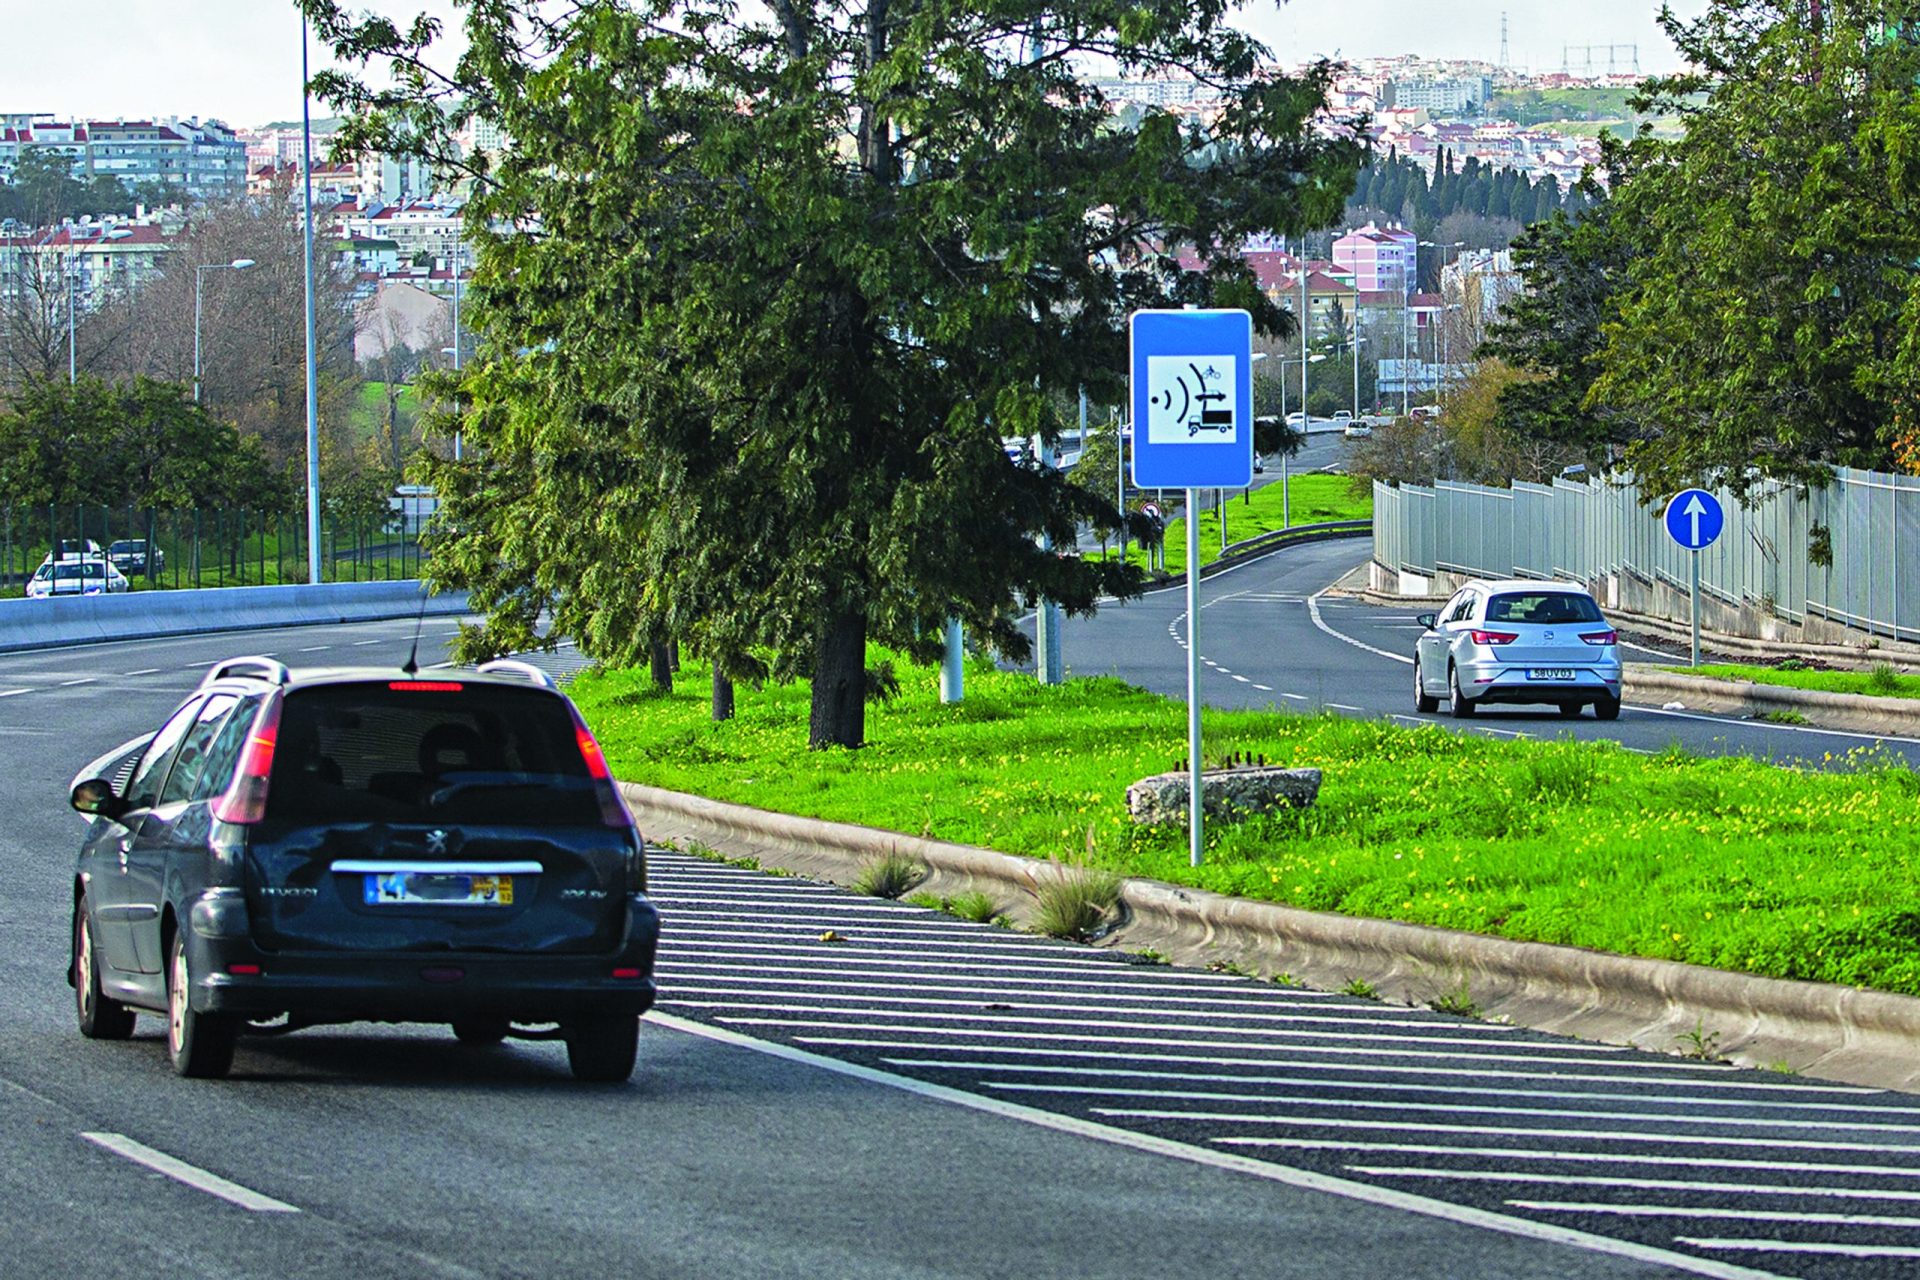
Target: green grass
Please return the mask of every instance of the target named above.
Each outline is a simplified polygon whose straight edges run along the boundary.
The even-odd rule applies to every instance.
[[[385,422],[387,412],[386,383],[366,382],[361,385],[358,401],[349,411],[349,425],[353,439],[358,443],[374,438],[378,427]],[[417,419],[420,407],[419,392],[409,383],[401,389],[398,406],[401,424],[405,425]]]
[[[1712,664],[1696,668],[1672,667],[1666,669],[1678,673],[1758,683],[1814,691],[1906,698],[1920,698],[1920,676],[1898,674],[1889,666],[1882,664],[1867,672],[1803,670],[1782,669],[1774,667],[1733,664]]]
[[[644,672],[583,673],[572,688],[620,777],[763,808],[902,831],[1321,910],[1393,919],[1784,977],[1852,983],[1920,996],[1920,777],[1881,752],[1859,751],[1825,771],[1795,771],[1744,758],[1696,758],[1676,749],[1645,758],[1609,744],[1502,741],[1380,722],[1250,711],[1207,711],[1204,720],[1209,753],[1253,751],[1276,763],[1326,769],[1318,805],[1208,828],[1207,866],[1188,867],[1185,827],[1138,828],[1127,819],[1123,794],[1130,781],[1171,768],[1184,751],[1184,707],[1109,678],[1075,679],[1055,689],[975,663],[962,704],[940,705],[935,672],[897,659],[902,693],[886,707],[869,707],[865,750],[806,751],[807,687],[741,688],[736,720],[711,723],[703,669],[688,661],[670,697],[651,693]]]
[[[1293,526],[1333,521],[1371,519],[1372,512],[1371,491],[1356,495],[1351,478],[1338,475],[1310,474],[1293,476],[1289,481],[1286,506]],[[1241,491],[1229,491],[1226,515],[1228,541],[1237,542],[1283,527],[1282,487],[1278,479],[1244,496]],[[1199,522],[1201,564],[1211,564],[1220,557],[1220,523],[1208,490]],[[1185,519],[1177,518],[1168,522],[1164,533],[1166,570],[1171,574],[1183,574],[1185,567]],[[1130,545],[1129,560],[1145,565],[1144,550]]]

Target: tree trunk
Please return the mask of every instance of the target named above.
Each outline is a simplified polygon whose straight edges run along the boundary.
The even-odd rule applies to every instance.
[[[716,722],[722,722],[732,719],[734,715],[734,684],[728,677],[716,671],[713,678],[711,705],[711,719]]]
[[[809,739],[810,750],[835,746],[858,748],[864,744],[865,670],[864,663],[867,619],[862,609],[847,609],[829,616],[819,641],[812,687]]]
[[[675,673],[679,672],[681,665],[681,657],[679,641],[675,639],[668,642],[669,664],[670,670]]]
[[[670,651],[666,644],[661,643],[650,646],[650,674],[655,687],[670,694],[673,689],[673,678]]]

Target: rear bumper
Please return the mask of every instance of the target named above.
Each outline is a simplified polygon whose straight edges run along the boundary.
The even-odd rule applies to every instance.
[[[190,1000],[195,1011],[261,1017],[284,1015],[317,1021],[404,1021],[447,1022],[455,1018],[493,1017],[522,1022],[553,1022],[579,1016],[645,1013],[655,1001],[654,960],[659,934],[659,913],[644,896],[630,895],[624,943],[613,952],[559,955],[437,952],[270,952],[258,949],[244,925],[244,903],[211,895],[196,905],[185,934],[190,972],[195,975]],[[258,966],[258,972],[232,973],[233,966]],[[637,976],[616,978],[615,971],[633,971]]]
[[[1588,705],[1604,698],[1618,699],[1621,691],[1621,671],[1618,664],[1566,667],[1574,672],[1571,680],[1536,680],[1528,677],[1528,667],[1502,662],[1468,663],[1458,668],[1462,693],[1476,703],[1536,703],[1579,706]]]

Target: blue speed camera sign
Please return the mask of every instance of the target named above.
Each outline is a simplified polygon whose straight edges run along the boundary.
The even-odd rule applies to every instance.
[[[1664,512],[1664,525],[1671,538],[1683,548],[1696,551],[1711,545],[1723,532],[1725,521],[1724,508],[1714,495],[1702,489],[1688,489],[1677,494],[1671,499]]]
[[[1136,311],[1130,318],[1130,366],[1134,430],[1133,473],[1135,486],[1143,488],[1242,487],[1251,484],[1253,451],[1251,317],[1245,310]]]

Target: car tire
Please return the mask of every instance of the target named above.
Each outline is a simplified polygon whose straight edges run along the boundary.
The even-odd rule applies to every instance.
[[[1423,679],[1417,659],[1414,665],[1414,703],[1417,714],[1430,714],[1437,711],[1439,703],[1437,698],[1429,695],[1425,692]]]
[[[1603,721],[1613,721],[1618,719],[1621,711],[1621,701],[1618,697],[1610,696],[1603,696],[1595,702],[1594,707],[1596,718]]]
[[[75,991],[77,1023],[80,1034],[89,1039],[124,1040],[132,1036],[136,1014],[123,1004],[104,995],[100,989],[97,952],[94,946],[88,906],[84,894],[74,908],[72,978]]]
[[[564,1031],[570,1068],[576,1080],[595,1083],[617,1083],[629,1079],[636,1062],[640,1019],[636,1013],[587,1017],[566,1025]]]
[[[239,1019],[229,1015],[194,1012],[190,1002],[191,976],[182,937],[177,934],[170,941],[167,976],[169,1057],[177,1074],[192,1078],[223,1078],[230,1072],[239,1030]]]
[[[1477,709],[1475,703],[1464,695],[1458,681],[1457,668],[1450,664],[1448,677],[1449,687],[1449,711],[1454,718],[1462,719],[1471,717]]]
[[[452,1021],[451,1027],[453,1034],[461,1044],[473,1047],[491,1047],[497,1045],[507,1038],[510,1030],[509,1020],[502,1018],[477,1017]]]
[[[1579,717],[1583,709],[1582,704],[1564,704],[1556,708],[1560,717],[1570,719]]]

